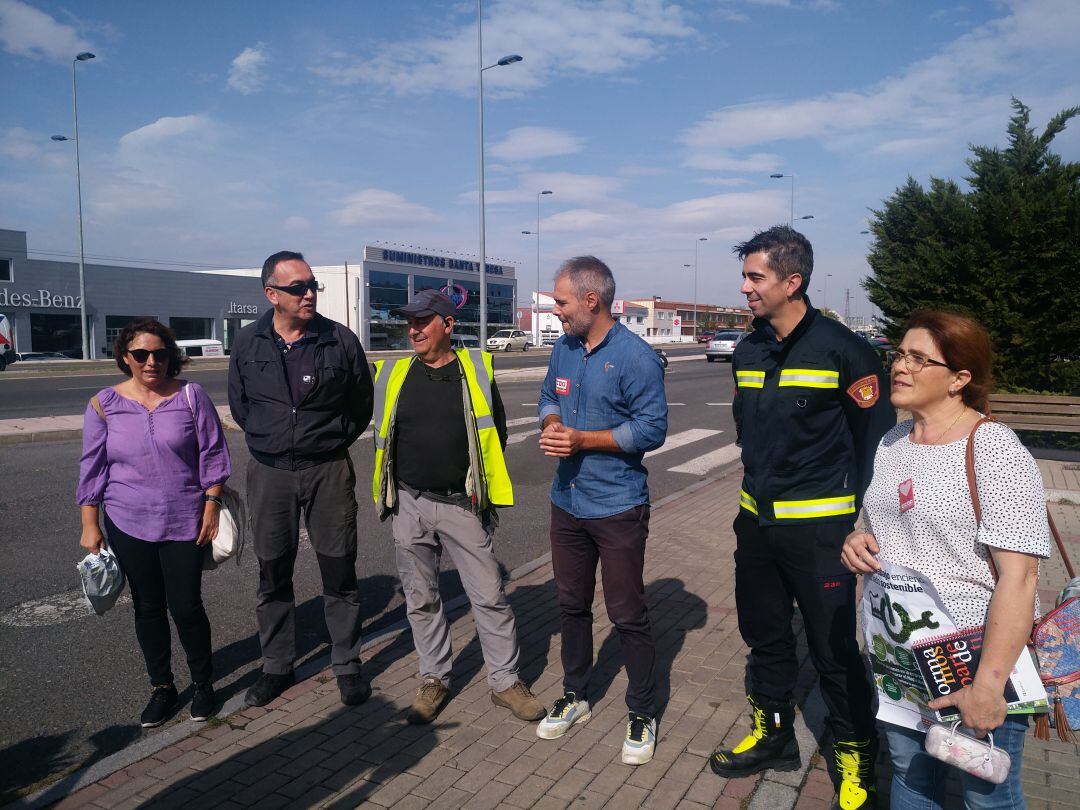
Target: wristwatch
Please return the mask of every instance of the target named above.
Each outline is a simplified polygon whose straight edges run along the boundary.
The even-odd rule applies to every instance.
[[[224,506],[223,500],[220,496],[214,495],[204,494],[204,501],[208,501],[216,503],[220,506]]]

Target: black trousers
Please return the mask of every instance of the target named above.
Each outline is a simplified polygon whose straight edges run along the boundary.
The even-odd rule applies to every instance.
[[[193,540],[152,542],[136,538],[120,530],[106,515],[105,524],[108,546],[115,553],[130,586],[134,605],[136,634],[152,685],[172,684],[174,679],[171,667],[171,636],[167,612],[171,615],[186,656],[191,678],[196,683],[211,683],[213,678],[210,624],[201,597],[202,564],[204,552]]]
[[[856,635],[855,577],[840,563],[840,550],[853,525],[847,522],[761,527],[742,511],[733,522],[738,546],[735,553],[737,610],[741,635],[749,648],[748,672],[751,689],[756,698],[776,702],[791,702],[798,675],[796,641],[791,625],[796,602],[801,613],[811,659],[817,671],[833,734],[839,740],[866,739],[873,735],[872,694],[859,650]]]
[[[651,507],[644,505],[602,519],[579,519],[552,504],[550,531],[553,570],[561,613],[561,653],[564,672],[564,689],[586,698],[593,667],[592,607],[595,591],[597,562],[601,564],[603,588],[607,613],[617,632],[629,682],[625,701],[630,711],[651,717],[655,715],[655,647],[644,596],[643,570]]]

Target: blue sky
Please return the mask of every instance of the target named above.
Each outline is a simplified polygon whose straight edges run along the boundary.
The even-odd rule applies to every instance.
[[[1031,106],[1037,127],[1063,107],[1080,103],[1080,3],[1070,0],[946,3],[911,0],[487,0],[484,5],[485,65],[514,52],[525,61],[485,72],[488,255],[518,264],[522,298],[536,285],[535,243],[536,191],[552,189],[542,202],[542,287],[562,258],[583,253],[600,255],[615,271],[619,296],[690,297],[695,243],[699,236],[699,301],[741,304],[732,244],[789,217],[790,181],[769,179],[772,172],[796,174],[795,214],[817,253],[812,291],[828,286],[828,305],[842,310],[845,289],[852,290],[851,314],[870,314],[858,282],[866,273],[866,216],[909,175],[964,177],[968,143],[1002,143],[1012,94]],[[301,249],[315,265],[360,261],[362,246],[380,240],[435,250],[477,252],[476,6],[469,2],[358,0],[335,2],[71,2],[0,0],[0,200],[0,227],[24,229],[40,255],[76,251],[72,145],[50,142],[50,134],[71,134],[71,57],[89,49],[99,58],[78,66],[87,254],[222,266],[256,266],[273,250]],[[1080,124],[1074,123],[1055,143],[1066,159],[1080,160]]]

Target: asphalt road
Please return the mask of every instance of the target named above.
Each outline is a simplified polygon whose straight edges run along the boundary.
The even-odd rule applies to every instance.
[[[31,785],[41,785],[158,730],[143,731],[136,720],[148,696],[147,677],[134,635],[132,605],[126,597],[104,617],[93,616],[81,602],[75,565],[81,555],[77,545],[79,518],[72,501],[80,446],[78,441],[0,446],[0,542],[7,575],[0,578],[0,763],[0,800]],[[698,349],[694,358],[671,363],[666,380],[670,409],[668,443],[647,461],[653,501],[688,486],[735,457],[730,404],[733,388],[728,364],[707,364]],[[511,426],[507,460],[514,483],[517,507],[503,511],[495,542],[501,562],[509,570],[547,553],[548,490],[555,461],[541,456],[536,445],[535,405],[540,380],[509,380],[499,383]],[[204,576],[204,599],[213,627],[218,692],[224,700],[246,688],[258,674],[259,654],[253,610],[257,573],[254,557],[249,551],[238,567],[229,564]],[[360,502],[358,575],[364,600],[365,633],[404,619],[388,525],[379,524],[367,498],[374,451],[366,439],[353,448]],[[302,550],[297,563],[298,651],[305,660],[325,654],[328,640],[322,620],[317,569],[313,554]],[[248,457],[241,433],[229,432],[234,464],[233,484],[242,489]],[[174,640],[174,668],[183,701],[191,696],[182,650]],[[225,373],[208,371],[199,379],[220,402]],[[445,558],[444,597],[461,593],[450,559]],[[500,367],[547,361],[531,353],[498,359]],[[68,386],[53,378],[54,389]]]

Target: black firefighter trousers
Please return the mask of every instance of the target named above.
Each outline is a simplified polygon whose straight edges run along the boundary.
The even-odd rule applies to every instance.
[[[835,740],[865,740],[874,736],[871,687],[865,672],[856,637],[855,576],[841,565],[840,554],[845,537],[854,528],[850,522],[817,522],[801,525],[761,526],[741,509],[733,524],[737,542],[735,554],[737,611],[741,635],[749,649],[747,672],[751,693],[760,701],[791,703],[798,676],[797,642],[791,626],[795,602],[799,605],[812,662],[816,669]]]

